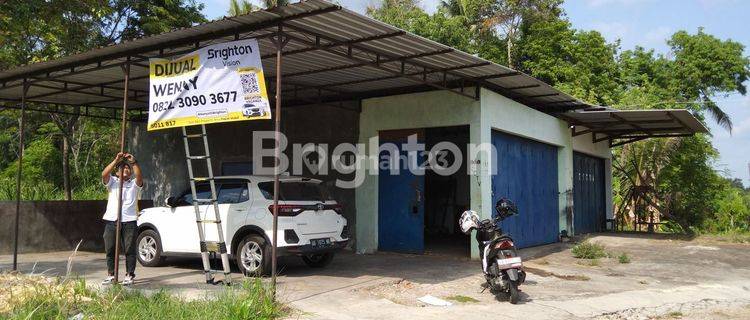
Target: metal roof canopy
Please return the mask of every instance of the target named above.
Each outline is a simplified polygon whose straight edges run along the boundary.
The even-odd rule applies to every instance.
[[[709,130],[688,111],[683,109],[676,110],[672,109],[660,110],[611,110],[569,112],[556,115],[573,125],[573,136],[591,133],[594,143],[609,140],[610,147],[617,146],[649,138],[689,136],[700,132],[706,134]],[[577,130],[579,126],[584,126],[585,130]]]
[[[124,42],[49,61],[31,64],[0,72],[0,101],[19,102],[22,95],[24,78],[30,83],[26,101],[63,106],[82,106],[86,108],[119,108],[124,94],[121,66],[131,65],[129,96],[131,110],[148,111],[149,77],[147,59],[176,57],[207,45],[248,38],[258,39],[267,82],[272,83],[276,76],[274,38],[281,27],[288,42],[284,48],[283,83],[282,99],[285,106],[319,103],[333,103],[370,97],[434,90],[446,90],[475,99],[479,98],[479,87],[487,88],[530,107],[546,112],[561,112],[573,109],[591,107],[533,77],[404,31],[322,0],[311,0],[215,21],[192,27]],[[116,109],[112,117],[117,118]]]

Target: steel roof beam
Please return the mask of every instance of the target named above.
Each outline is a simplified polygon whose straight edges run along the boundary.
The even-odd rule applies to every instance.
[[[648,136],[626,136],[610,139],[610,147],[615,147],[627,144],[646,139],[651,138],[663,138],[682,137],[686,137],[693,136],[695,133],[678,133],[676,134],[659,134]],[[614,142],[615,139],[627,139],[629,140],[622,141],[615,143]]]
[[[74,82],[63,80],[47,80],[49,81],[63,84],[65,88],[60,88],[48,86],[40,84],[35,84],[34,86],[46,88],[51,89],[59,89],[58,91],[50,92],[29,97],[29,99],[39,99],[39,98],[51,96],[67,92],[92,93],[94,92],[90,92],[82,91],[83,90],[94,88],[96,87],[100,88],[100,96],[111,97],[103,94],[103,89],[116,90],[124,90],[124,88],[113,87],[108,85],[105,83],[98,85],[94,85],[86,84],[79,82]],[[148,97],[149,93],[145,91],[133,89],[130,89],[127,91],[135,93],[136,98],[139,95]],[[80,86],[72,88],[68,88],[68,84],[76,84]],[[122,80],[118,80],[114,83],[120,82]],[[143,76],[146,78],[149,76]]]
[[[400,31],[389,33],[366,37],[361,38],[352,40],[341,41],[323,44],[323,48],[331,48],[340,46],[345,45],[377,40],[388,38],[396,37],[405,35],[407,33],[404,31]],[[286,52],[282,52],[282,56],[286,56],[313,51],[321,50],[321,48],[315,47],[309,47],[305,48],[292,50]],[[261,59],[274,58],[276,57],[276,53],[261,56]]]
[[[498,74],[488,75],[475,78],[478,79],[485,80],[501,78],[518,76],[522,75],[522,73],[517,71],[513,71],[511,72]]]
[[[361,79],[357,80],[328,83],[323,84],[322,86],[333,87],[372,82],[380,81],[399,78],[405,76],[422,76],[426,74],[440,73],[451,70],[457,70],[461,69],[477,67],[482,66],[489,64],[488,62],[478,63],[469,65],[459,66],[444,68],[434,70],[424,71],[387,76],[375,78]],[[436,81],[437,84],[443,83],[443,81]]]
[[[342,70],[367,66],[370,65],[367,63],[358,63],[354,64],[351,64],[333,67],[312,70],[302,71],[294,73],[287,74],[283,74],[284,78],[314,74]],[[452,49],[445,49],[429,52],[416,54],[400,57],[396,59],[391,59],[381,60],[380,63],[386,63],[399,61],[403,59],[411,59],[425,57],[429,56],[442,54],[449,53],[455,51]],[[269,77],[270,79],[274,79],[276,77]]]
[[[609,139],[615,139],[636,133],[642,133],[642,134],[650,137],[655,136],[659,134],[693,134],[690,132],[669,132],[672,131],[678,131],[686,129],[682,127],[674,127],[672,128],[664,128],[652,129],[646,132],[640,129],[629,130],[607,131],[603,132],[599,131],[594,133],[600,134],[604,134],[608,137],[602,138],[594,139],[594,143]]]
[[[526,96],[528,98],[538,98],[545,97],[556,96],[560,94],[561,93],[551,93],[547,94],[540,94],[536,95]]]
[[[542,86],[539,84],[535,84],[531,85],[528,85],[512,87],[507,87],[506,90],[520,90],[525,89],[536,88]]]
[[[392,70],[381,65],[379,61],[379,57],[382,56],[393,58],[392,56],[374,52],[368,49],[363,49],[354,45],[347,45],[348,52],[346,53],[335,50],[334,47],[326,47],[322,45],[297,36],[286,33],[286,36],[295,41],[303,43],[309,46],[313,46],[359,63],[364,63],[370,66],[395,75],[400,75],[404,78],[442,90],[448,90],[460,95],[468,97],[476,100],[478,97],[471,95],[429,82],[422,78],[418,78],[411,76],[407,76],[404,72]],[[359,51],[372,54],[376,56],[375,61],[358,57],[350,53],[352,52],[351,48],[355,48]],[[328,37],[319,35],[305,30],[284,24],[284,26],[302,33],[308,33],[318,37],[324,38],[329,41],[336,41]],[[419,64],[411,62],[408,63],[417,65]]]
[[[80,94],[84,94],[93,96],[121,99],[123,98],[121,97],[112,96],[100,93],[96,93],[88,91],[82,91],[86,89],[68,88],[61,92],[56,92],[56,93],[68,92],[72,92]],[[46,85],[36,84],[35,87],[39,87],[43,88],[57,90],[61,88],[49,86]],[[32,96],[27,99],[39,99],[39,96]],[[142,101],[136,100],[137,94],[132,101],[147,103]]]

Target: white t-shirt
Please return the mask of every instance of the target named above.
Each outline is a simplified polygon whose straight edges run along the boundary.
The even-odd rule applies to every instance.
[[[137,221],[137,203],[142,187],[137,186],[135,179],[127,179],[123,184],[122,213],[122,222]],[[104,220],[111,221],[116,221],[118,208],[117,209],[119,194],[119,178],[115,176],[110,176],[109,182],[105,185],[108,190],[108,198],[107,207],[103,217]]]

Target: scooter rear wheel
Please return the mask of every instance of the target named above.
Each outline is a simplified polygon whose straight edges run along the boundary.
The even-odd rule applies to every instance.
[[[517,281],[509,281],[509,302],[512,304],[517,304],[519,300],[519,294],[518,285]]]

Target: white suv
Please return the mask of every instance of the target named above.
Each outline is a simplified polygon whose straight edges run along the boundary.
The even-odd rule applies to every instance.
[[[346,246],[349,236],[347,221],[341,214],[341,206],[331,198],[320,180],[295,177],[280,177],[280,183],[277,255],[299,255],[310,267],[323,267],[330,263],[335,251]],[[273,195],[273,177],[259,176],[228,176],[215,178],[220,218],[228,251],[244,275],[268,275],[271,267],[271,254]],[[138,219],[139,235],[137,241],[139,262],[146,267],[159,266],[166,256],[196,256],[200,253],[199,238],[192,194],[189,189],[178,197],[169,197],[166,207],[155,207],[142,210]],[[207,241],[218,241],[218,232],[215,224],[207,223],[203,225]],[[207,182],[197,184],[197,199],[210,199],[210,186]],[[200,204],[201,219],[213,220],[214,212],[210,204]]]

